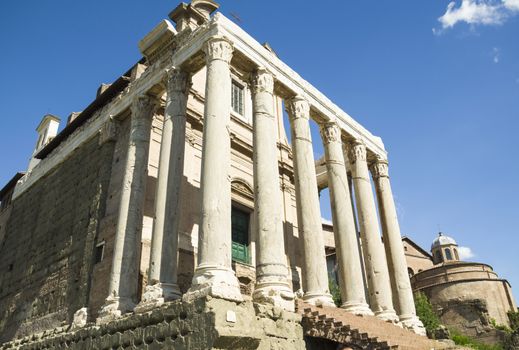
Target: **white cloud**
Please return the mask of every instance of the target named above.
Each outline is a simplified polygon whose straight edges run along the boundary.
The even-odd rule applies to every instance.
[[[471,249],[472,248],[460,246],[459,245],[458,250],[460,260],[466,260],[475,257],[475,255]]]
[[[457,8],[457,2],[451,1],[448,5],[446,11],[438,20],[441,24],[443,30],[450,28],[458,23],[463,22],[472,25],[498,25],[503,23],[509,17],[519,13],[519,0],[461,0],[461,4]],[[441,30],[432,29],[434,34],[440,34]]]
[[[513,11],[519,11],[519,0],[503,0],[504,6],[509,9]]]

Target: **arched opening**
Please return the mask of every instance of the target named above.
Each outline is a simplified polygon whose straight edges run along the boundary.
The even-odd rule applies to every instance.
[[[437,264],[443,262],[443,260],[441,252],[437,250],[436,252],[435,250],[434,257],[434,263]]]
[[[453,248],[454,255],[456,260],[460,260],[459,257],[459,256],[458,252],[456,248]]]
[[[409,268],[408,269],[408,274],[410,279],[412,276],[414,276],[414,272],[413,269]]]
[[[453,260],[451,250],[448,248],[445,249],[445,254],[446,260],[450,261]]]

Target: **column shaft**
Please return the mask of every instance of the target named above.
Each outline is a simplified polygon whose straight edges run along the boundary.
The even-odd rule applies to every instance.
[[[399,225],[388,173],[388,162],[379,158],[371,167],[371,171],[374,179],[377,195],[385,247],[393,291],[393,298],[401,323],[406,327],[411,329],[417,333],[425,335],[425,330],[421,322],[416,315],[413,294],[407,268],[407,264],[403,247]]]
[[[297,218],[299,237],[302,241],[304,254],[303,269],[303,287],[305,291],[303,299],[309,303],[333,305],[333,301],[329,292],[327,271],[320,209],[312,144],[309,121],[309,103],[301,97],[296,97],[288,102],[287,106],[291,127],[295,183],[296,190]]]
[[[334,122],[321,125],[321,135],[324,145],[333,224],[336,251],[339,268],[339,280],[342,302],[341,307],[356,314],[373,314],[366,303],[365,292],[356,228],[352,206],[348,181],[342,147],[340,128]]]
[[[267,302],[291,311],[294,310],[294,296],[288,283],[288,270],[285,253],[282,213],[281,191],[279,181],[276,119],[274,115],[273,77],[265,69],[259,69],[253,82],[253,167],[255,194],[255,210],[257,233],[256,252],[256,284],[253,296],[254,300],[262,302]]]
[[[366,158],[366,149],[363,143],[355,142],[350,145],[349,152],[349,160],[352,167],[352,177],[354,182],[359,224],[361,232],[362,246],[368,284],[369,298],[371,308],[377,317],[385,320],[398,321],[396,314],[393,307],[391,287],[387,263],[379,229],[375,203]]]
[[[123,313],[133,310],[135,304],[138,286],[139,266],[139,255],[143,218],[143,210],[149,151],[151,124],[157,101],[151,97],[146,95],[138,97],[131,105],[131,120],[129,142],[122,187],[112,262],[109,285],[109,295],[100,313],[100,323],[104,320],[119,316]]]
[[[169,69],[166,75],[165,82],[167,95],[161,142],[155,200],[155,211],[150,258],[148,286],[136,311],[143,312],[159,305],[168,300],[178,299],[181,295],[177,282],[178,246],[178,235],[180,219],[180,192],[183,174],[186,125],[186,109],[189,90],[189,74],[177,69]]]
[[[201,211],[202,218],[199,233],[198,262],[190,292],[186,295],[186,299],[206,295],[210,295],[232,300],[242,300],[238,281],[231,268],[231,223],[230,138],[231,84],[230,70],[229,66],[233,49],[231,43],[221,37],[212,37],[207,43],[205,47],[207,65],[205,99],[203,142],[201,178],[202,206]]]

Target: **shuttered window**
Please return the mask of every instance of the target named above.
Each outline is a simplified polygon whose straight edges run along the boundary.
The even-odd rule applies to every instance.
[[[243,263],[250,264],[249,243],[249,227],[250,215],[249,213],[234,207],[232,209],[232,259]]]
[[[232,86],[232,97],[231,102],[232,110],[242,116],[244,115],[244,91],[243,87],[242,87],[233,81]]]

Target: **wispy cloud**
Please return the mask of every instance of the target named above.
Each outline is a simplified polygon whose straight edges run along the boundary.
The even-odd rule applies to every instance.
[[[459,246],[458,249],[459,256],[460,260],[466,260],[475,257],[475,255],[470,247]]]
[[[500,57],[500,52],[499,48],[495,47],[494,47],[492,51],[493,58],[493,62],[496,64],[499,63]]]
[[[502,24],[510,17],[519,14],[519,0],[462,0],[459,4],[455,1],[451,1],[448,5],[446,11],[438,20],[441,25],[441,29],[433,29],[433,33],[440,34],[445,30],[453,27],[458,23],[466,23],[472,26],[481,25],[498,25]]]

